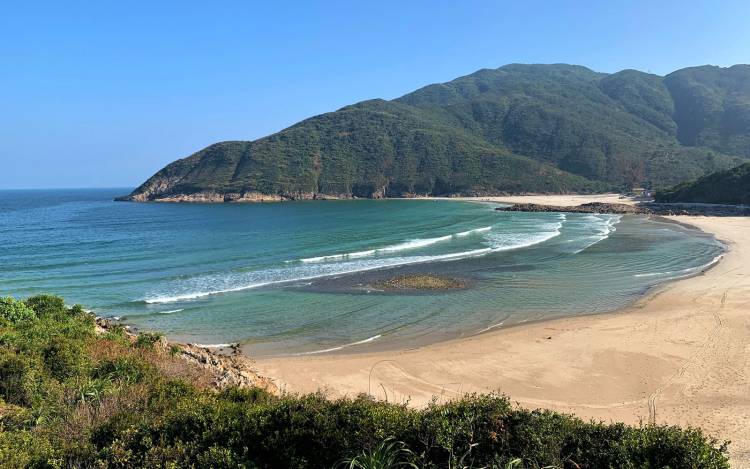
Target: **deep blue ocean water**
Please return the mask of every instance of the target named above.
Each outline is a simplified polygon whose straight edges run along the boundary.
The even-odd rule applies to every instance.
[[[157,330],[174,339],[211,345],[239,342],[253,355],[275,355],[358,351],[443,340],[533,320],[609,311],[628,305],[656,284],[697,273],[717,260],[724,247],[710,236],[679,225],[638,216],[496,212],[493,204],[451,201],[403,200],[312,201],[268,204],[172,204],[112,202],[112,197],[128,193],[129,189],[0,191],[0,295],[23,297],[43,292],[57,294],[96,312],[142,329]],[[428,272],[465,279],[467,289],[438,292],[385,292],[376,287],[380,280],[410,272]]]

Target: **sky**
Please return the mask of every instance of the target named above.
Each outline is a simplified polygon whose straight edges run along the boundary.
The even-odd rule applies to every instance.
[[[168,163],[221,140],[252,140],[282,129],[302,119],[366,99],[379,98],[392,99],[431,83],[444,82],[483,68],[495,68],[508,63],[573,63],[606,73],[631,68],[663,75],[687,66],[750,63],[750,4],[747,0],[707,1],[424,1],[213,1],[9,1],[0,4],[0,188],[135,187]]]

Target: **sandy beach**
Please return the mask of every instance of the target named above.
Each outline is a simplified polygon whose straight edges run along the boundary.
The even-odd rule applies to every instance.
[[[659,287],[627,309],[613,313],[555,320],[495,330],[475,336],[402,351],[259,359],[256,364],[260,373],[274,378],[280,389],[291,392],[312,392],[321,390],[333,397],[369,393],[378,398],[420,406],[435,398],[442,400],[473,392],[500,391],[527,408],[543,407],[605,421],[650,422],[696,426],[720,440],[731,440],[730,453],[734,467],[750,467],[750,256],[750,218],[674,217],[676,221],[691,224],[726,242],[731,248],[718,265],[703,274]],[[574,205],[592,201],[626,203],[615,195],[597,196],[555,196],[481,197],[473,200]]]
[[[444,200],[458,200],[509,203],[507,204],[526,203],[559,206],[576,206],[581,204],[597,202],[600,203],[608,203],[633,204],[637,203],[632,198],[626,197],[621,197],[620,194],[612,193],[606,194],[580,195],[570,194],[548,195],[530,195],[508,196],[465,197],[458,197],[444,198],[434,197],[431,199]]]

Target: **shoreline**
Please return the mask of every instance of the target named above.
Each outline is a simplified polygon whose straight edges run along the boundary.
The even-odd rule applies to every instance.
[[[307,356],[258,358],[255,365],[261,374],[272,377],[283,392],[324,392],[332,397],[370,393],[376,398],[422,406],[434,398],[445,400],[470,392],[501,391],[521,405],[574,413],[580,417],[629,423],[650,422],[700,427],[713,436],[734,441],[730,448],[734,462],[750,463],[750,400],[745,397],[750,389],[750,344],[750,321],[743,313],[750,311],[750,218],[722,217],[664,217],[670,221],[684,223],[713,235],[728,247],[723,259],[699,274],[657,286],[628,307],[611,312],[519,324],[411,349]],[[514,203],[517,197],[478,197],[464,201]],[[568,197],[572,206],[586,201],[585,196],[553,196],[555,205],[562,205],[560,197]]]
[[[458,343],[486,334],[492,334],[514,329],[573,319],[621,314],[625,314],[630,310],[637,307],[642,302],[646,302],[653,296],[660,294],[662,290],[666,290],[677,283],[704,275],[719,265],[731,249],[730,242],[711,235],[724,247],[724,252],[720,254],[711,262],[702,267],[699,271],[663,281],[648,287],[639,295],[631,300],[627,305],[609,310],[530,319],[507,323],[503,321],[475,332],[464,332],[441,339],[433,340],[422,340],[409,346],[409,339],[403,339],[383,345],[371,345],[369,349],[350,348],[352,346],[371,342],[374,336],[355,343],[345,344],[328,349],[316,351],[278,355],[260,355],[255,359],[261,361],[311,356],[334,357],[345,357],[349,356],[393,354],[405,351],[412,351],[445,344]],[[687,229],[699,231],[704,234],[710,234],[693,224],[688,223],[673,217],[658,215],[648,215],[638,214],[665,223],[673,223]],[[237,343],[241,353],[247,356],[255,356],[251,353],[243,349],[242,343]],[[476,201],[480,203],[496,203],[485,201]],[[443,292],[450,293],[450,288]]]

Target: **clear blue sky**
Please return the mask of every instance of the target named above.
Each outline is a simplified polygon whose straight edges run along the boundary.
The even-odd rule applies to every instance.
[[[219,140],[254,139],[281,129],[301,119],[369,98],[394,98],[429,83],[446,81],[482,68],[495,68],[507,63],[574,63],[607,73],[630,67],[661,74],[691,65],[750,63],[750,2],[743,0],[713,2],[671,1],[406,1],[285,2],[99,1],[71,1],[5,2],[0,8],[0,188],[134,186],[171,161]]]

